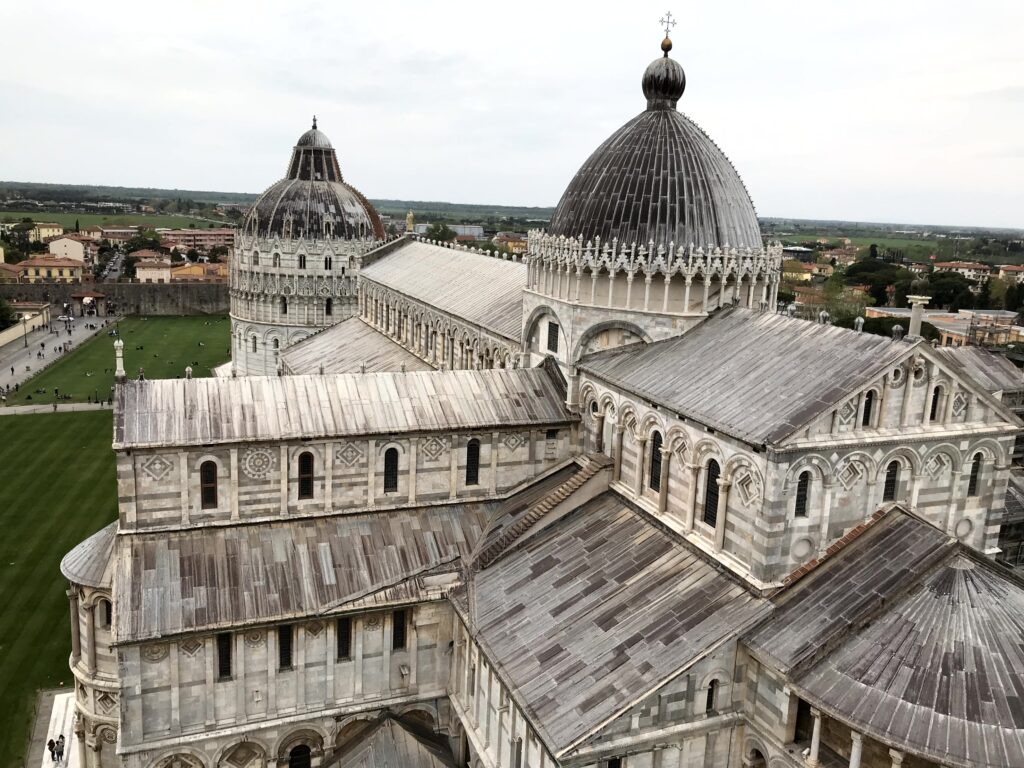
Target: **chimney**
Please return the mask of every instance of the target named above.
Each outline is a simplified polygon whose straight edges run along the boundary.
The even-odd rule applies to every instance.
[[[908,295],[907,298],[910,301],[912,310],[908,335],[908,340],[913,339],[921,338],[921,328],[923,316],[923,309],[931,299],[931,296],[915,295]]]

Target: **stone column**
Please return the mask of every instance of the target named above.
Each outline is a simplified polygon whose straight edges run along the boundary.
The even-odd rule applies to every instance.
[[[697,505],[701,468],[700,464],[688,464],[687,466],[690,471],[691,484],[689,497],[690,501],[685,512],[685,530],[688,532],[693,531]]]
[[[83,718],[80,711],[75,719],[74,730],[77,741],[78,755],[78,760],[80,768],[85,768],[87,764],[86,741],[86,736]]]
[[[690,294],[692,282],[692,275],[686,275],[685,280],[684,291],[683,312],[686,313],[689,311],[690,298]]]
[[[95,616],[96,604],[94,603],[87,608],[86,615],[86,630],[88,642],[87,667],[87,672],[91,676],[95,675],[97,666],[96,661],[96,645]]]
[[[643,494],[645,468],[646,462],[646,446],[648,441],[648,437],[641,437],[637,439],[638,447],[637,466],[636,470],[634,490],[635,496],[639,498]]]
[[[661,759],[658,765],[664,768],[678,768],[683,765],[682,758],[682,751],[679,745],[669,745],[664,748],[661,755]]]
[[[907,339],[912,340],[920,337],[924,306],[930,301],[931,297],[919,295],[911,295],[906,297],[911,303],[912,310]]]
[[[947,424],[951,422],[953,414],[953,406],[954,398],[957,392],[957,388],[955,383],[951,383],[945,395],[946,399],[944,404],[943,423]]]
[[[598,271],[591,268],[591,281],[592,279],[591,291],[590,304],[595,306],[596,302],[596,286],[598,274]]]
[[[891,760],[891,768],[902,768],[904,757],[903,753],[894,749],[890,749],[889,753]]]
[[[703,301],[701,309],[702,312],[707,313],[708,309],[710,282],[710,277],[705,271],[702,275],[702,279],[704,286],[703,297]]]
[[[77,663],[81,655],[80,630],[80,623],[78,597],[77,589],[71,588],[65,592],[69,599],[71,626],[72,656],[72,664]]]
[[[609,275],[609,284],[608,288],[607,305],[605,306],[612,307],[613,305],[613,297],[615,277],[615,272],[610,270]]]
[[[927,476],[923,474],[915,474],[911,476],[911,485],[909,502],[911,508],[916,508],[922,483]]]
[[[612,449],[614,465],[613,470],[613,481],[618,482],[621,478],[622,456],[623,434],[625,430],[625,426],[621,424],[616,424],[615,429],[614,440]]]
[[[903,399],[901,405],[900,426],[907,426],[910,420],[910,406],[912,397],[914,370],[916,361],[912,361],[907,367],[905,374]]]
[[[606,416],[604,412],[600,412],[597,417],[595,446],[592,446],[594,452],[600,453],[604,453],[604,434],[605,420]]]
[[[671,275],[666,273],[664,280],[664,291],[662,307],[662,313],[668,313],[668,302],[670,293]]]
[[[652,282],[652,276],[649,274],[645,276],[645,284],[644,303],[643,307],[644,311],[649,311],[650,294],[650,290]]]
[[[811,713],[813,720],[813,724],[810,751],[807,761],[808,768],[816,768],[819,764],[820,739],[821,733],[821,714],[819,710],[812,708]]]
[[[855,731],[851,731],[851,737],[852,743],[849,764],[849,768],[861,768],[861,763],[863,747],[863,738],[861,734]]]
[[[715,551],[721,551],[724,547],[726,520],[729,491],[731,486],[731,482],[720,477],[717,481],[719,488],[719,493],[715,532]]]
[[[630,272],[627,275],[627,289],[626,300],[625,304],[626,308],[631,308],[632,292],[632,288],[634,280],[634,273]]]
[[[671,452],[667,447],[660,448],[661,459],[661,463],[659,479],[658,511],[664,514],[667,510]]]

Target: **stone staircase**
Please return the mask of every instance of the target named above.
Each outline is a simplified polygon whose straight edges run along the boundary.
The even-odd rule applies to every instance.
[[[599,455],[586,455],[576,458],[581,468],[567,480],[529,507],[527,511],[501,533],[498,538],[479,553],[475,561],[476,569],[483,569],[489,566],[547,515],[582,487],[602,470],[608,468],[611,464],[607,457]]]

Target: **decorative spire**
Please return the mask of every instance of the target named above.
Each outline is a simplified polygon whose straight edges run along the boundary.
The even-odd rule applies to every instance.
[[[665,37],[661,43],[661,47],[664,57],[667,57],[672,48],[672,43],[670,38],[671,30],[677,23],[672,17],[670,10],[660,21],[665,30]]]
[[[314,114],[312,121],[312,129],[315,130],[317,129],[317,119],[315,115]]]

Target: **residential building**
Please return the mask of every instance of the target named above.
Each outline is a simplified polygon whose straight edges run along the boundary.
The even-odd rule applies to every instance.
[[[1000,265],[998,274],[999,278],[1012,281],[1019,285],[1024,281],[1024,266],[1016,265]]]
[[[227,282],[228,276],[228,265],[224,263],[193,263],[189,262],[178,266],[172,266],[171,271],[171,282],[185,281]]]
[[[81,282],[83,271],[83,263],[73,259],[58,258],[50,256],[39,256],[22,261],[17,264],[20,271],[20,282],[34,283],[41,282],[53,282],[74,283]]]
[[[196,228],[165,230],[160,232],[161,238],[188,250],[194,249],[201,252],[208,252],[215,247],[224,247],[234,249],[236,229],[223,227],[217,228]]]
[[[29,242],[44,242],[50,238],[56,237],[62,235],[65,231],[63,226],[55,223],[35,222],[30,230],[28,230],[28,238]]]
[[[982,282],[987,280],[991,274],[992,268],[988,265],[976,262],[964,262],[957,261],[953,262],[938,262],[934,263],[934,272],[955,272],[970,280],[977,282]]]

